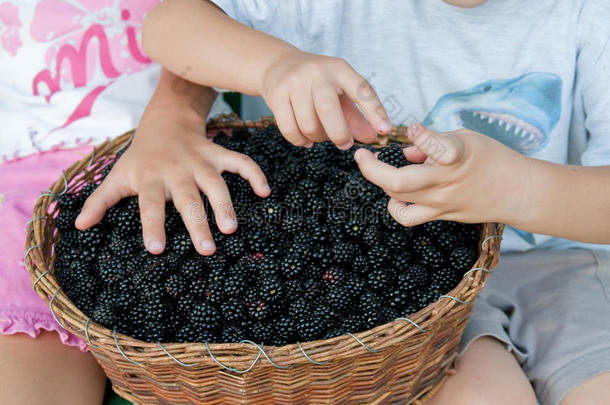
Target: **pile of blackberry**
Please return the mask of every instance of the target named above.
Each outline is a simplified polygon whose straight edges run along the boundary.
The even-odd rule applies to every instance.
[[[73,223],[85,200],[97,188],[95,183],[86,184],[78,193],[61,195],[58,200],[60,211],[54,222],[62,235],[56,245],[55,274],[62,288],[79,309],[103,326],[145,341],[198,342],[237,342],[248,339],[270,345],[282,345],[359,332],[412,314],[454,288],[476,259],[480,231],[478,226],[436,221],[412,228],[401,227],[387,212],[388,197],[380,189],[363,178],[353,160],[356,146],[343,152],[330,143],[319,143],[309,149],[294,147],[284,140],[276,127],[234,131],[232,136],[220,132],[213,142],[252,157],[267,175],[272,191],[270,197],[263,199],[255,195],[246,181],[236,175],[227,173],[223,176],[231,192],[239,226],[235,234],[223,235],[215,225],[211,207],[206,208],[218,251],[210,257],[197,255],[179,213],[170,201],[166,206],[167,249],[160,255],[151,255],[143,245],[137,197],[127,198],[108,210],[101,223],[85,231],[75,230]],[[407,164],[400,148],[391,146],[381,152],[380,159],[396,166]]]

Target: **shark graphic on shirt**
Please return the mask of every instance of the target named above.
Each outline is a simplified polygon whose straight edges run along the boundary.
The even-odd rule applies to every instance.
[[[562,79],[553,73],[534,72],[506,80],[492,80],[484,82],[469,89],[444,95],[440,97],[423,122],[425,126],[437,132],[445,132],[465,128],[484,134],[525,155],[531,155],[541,150],[548,144],[552,130],[557,126],[561,113]],[[521,238],[531,245],[536,245],[534,235],[511,227]]]

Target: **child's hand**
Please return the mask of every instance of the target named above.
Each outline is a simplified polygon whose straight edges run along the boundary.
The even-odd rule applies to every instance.
[[[235,173],[249,181],[256,194],[262,197],[268,196],[270,192],[265,175],[254,161],[245,155],[231,151],[208,141],[205,137],[205,122],[196,123],[185,120],[179,122],[173,114],[158,112],[142,119],[132,145],[118,161],[103,183],[87,200],[76,222],[78,229],[85,229],[99,222],[106,211],[124,197],[138,194],[141,215],[143,238],[147,249],[152,253],[162,253],[165,245],[165,202],[171,198],[182,217],[196,249],[200,254],[209,255],[216,251],[199,190],[203,191],[210,201],[219,229],[224,233],[235,232],[237,225],[229,191],[221,175],[223,171]]]
[[[376,138],[377,133],[388,133],[391,129],[391,123],[385,110],[371,85],[344,60],[338,58],[316,55],[294,50],[274,61],[265,71],[260,92],[273,112],[280,131],[287,140],[296,146],[309,146],[313,143],[329,139],[341,149],[348,149],[353,143],[354,138],[365,143],[373,142]],[[364,117],[358,108],[362,110]]]
[[[489,137],[469,130],[463,129],[443,134],[437,134],[418,124],[414,124],[408,129],[409,137],[415,146],[404,150],[408,160],[422,164],[406,166],[398,169],[377,160],[371,151],[361,148],[356,152],[355,158],[364,176],[382,188],[391,198],[388,209],[392,216],[404,226],[413,226],[433,220],[450,220],[464,222],[498,222],[516,224],[526,210],[527,190],[530,185],[530,160]]]

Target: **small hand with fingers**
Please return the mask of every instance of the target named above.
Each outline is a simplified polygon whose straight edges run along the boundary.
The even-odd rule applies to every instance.
[[[206,195],[214,212],[214,218],[221,232],[228,234],[236,230],[237,224],[229,191],[221,175],[225,171],[238,174],[249,182],[256,194],[262,197],[269,196],[270,190],[265,175],[254,161],[245,155],[231,151],[209,141],[205,136],[205,122],[198,126],[159,117],[142,120],[131,146],[117,162],[105,180],[87,200],[76,222],[77,229],[85,229],[97,223],[103,218],[105,211],[125,197],[138,195],[145,246],[151,253],[160,254],[165,248],[165,202],[171,198],[180,213],[197,251],[204,256],[214,254],[215,247],[201,196],[200,189]]]
[[[296,146],[310,146],[314,142],[319,142],[329,139],[341,149],[347,149],[352,146],[354,139],[366,143],[374,142],[378,133],[388,133],[391,129],[391,124],[388,116],[372,86],[343,59],[311,54],[299,51],[295,51],[276,61],[266,70],[260,92],[272,111],[280,131],[287,140]]]
[[[528,194],[522,191],[528,187],[529,165],[527,158],[487,136],[465,129],[444,133],[436,133],[417,123],[408,127],[408,136],[414,145],[403,150],[408,161],[418,164],[395,168],[376,159],[373,153],[363,148],[356,151],[355,158],[364,177],[380,187],[391,197],[387,208],[391,215],[404,226],[413,226],[434,220],[448,220],[471,223],[478,222],[495,222],[512,223],[523,211],[528,203],[521,197]]]

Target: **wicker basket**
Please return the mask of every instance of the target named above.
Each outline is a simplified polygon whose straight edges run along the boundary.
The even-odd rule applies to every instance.
[[[434,303],[412,315],[361,333],[279,347],[260,346],[251,341],[240,344],[174,343],[148,343],[117,333],[93,322],[72,303],[60,288],[54,276],[54,245],[60,236],[53,222],[59,208],[53,198],[63,192],[77,190],[88,181],[99,178],[102,168],[111,161],[115,153],[130,143],[133,132],[98,146],[91,155],[71,166],[55,184],[37,200],[32,218],[27,227],[25,262],[33,281],[33,287],[49,305],[57,321],[62,327],[86,340],[90,349],[112,382],[115,392],[132,402],[150,404],[219,403],[288,404],[355,403],[419,403],[432,394],[452,371],[459,341],[472,309],[472,304],[498,260],[502,227],[491,223],[483,224],[479,259],[457,287]],[[230,129],[248,127],[261,127],[272,123],[271,119],[243,123],[233,116],[222,116],[211,122],[209,129]],[[382,142],[387,143],[388,139],[406,142],[405,128],[396,128]]]

